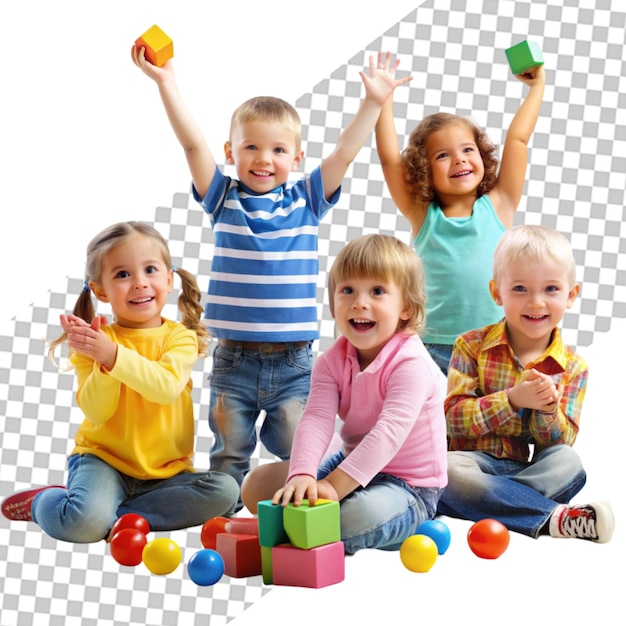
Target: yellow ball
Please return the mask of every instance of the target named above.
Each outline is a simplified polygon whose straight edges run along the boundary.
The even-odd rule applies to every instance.
[[[433,539],[425,535],[419,534],[408,537],[402,544],[400,550],[400,557],[404,566],[411,571],[421,573],[429,571],[436,561],[438,554],[438,550],[437,545]]]
[[[172,540],[168,538],[162,537],[153,540],[147,543],[143,550],[142,557],[143,563],[152,574],[165,575],[174,571],[182,561],[182,553],[180,547]]]

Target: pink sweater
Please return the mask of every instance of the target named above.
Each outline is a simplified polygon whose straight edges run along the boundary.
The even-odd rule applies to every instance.
[[[397,476],[413,486],[444,488],[447,483],[446,429],[443,405],[446,392],[446,379],[427,352],[418,335],[398,333],[385,346],[374,361],[361,373],[355,348],[342,336],[332,347],[318,358],[313,371],[310,396],[294,437],[289,475],[304,474],[316,476],[318,467],[332,439],[337,415],[342,422],[340,432],[345,459],[339,467],[360,484],[365,487],[376,474],[382,472]]]

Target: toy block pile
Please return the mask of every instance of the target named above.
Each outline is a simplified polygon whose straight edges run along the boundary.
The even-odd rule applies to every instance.
[[[340,538],[339,502],[321,499],[312,507],[306,499],[297,507],[291,503],[284,507],[272,504],[271,500],[258,502],[257,518],[232,518],[225,527],[225,532],[216,534],[216,549],[224,559],[224,574],[233,577],[245,577],[261,574],[265,584],[320,588],[340,582],[345,578],[345,560],[343,543]]]

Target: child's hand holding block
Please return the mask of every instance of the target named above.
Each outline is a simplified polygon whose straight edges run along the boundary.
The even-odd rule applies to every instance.
[[[145,47],[145,58],[154,65],[160,67],[173,57],[173,40],[167,35],[155,24],[135,41],[135,44],[138,48]]]
[[[290,541],[284,529],[283,522],[283,510],[282,506],[278,504],[274,505],[271,500],[267,500],[258,502],[257,509],[259,536],[259,542],[261,546],[268,547],[272,547]]]
[[[541,51],[537,43],[525,40],[505,50],[506,55],[513,74],[518,75],[522,74],[532,68],[542,65],[544,63]]]
[[[315,506],[310,506],[306,499],[297,507],[290,503],[283,509],[283,525],[292,545],[298,548],[307,549],[331,543],[340,541],[340,511],[339,502],[330,500],[318,499]]]

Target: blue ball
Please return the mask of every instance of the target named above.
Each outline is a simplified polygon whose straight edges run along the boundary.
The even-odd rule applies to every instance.
[[[209,586],[214,584],[219,581],[224,572],[224,563],[222,557],[217,551],[210,549],[202,549],[195,553],[190,559],[187,566],[189,576],[194,583],[200,586]]]
[[[437,546],[438,554],[443,555],[447,550],[450,544],[451,538],[450,531],[446,524],[436,519],[428,520],[419,525],[414,534],[422,534],[431,538]]]

